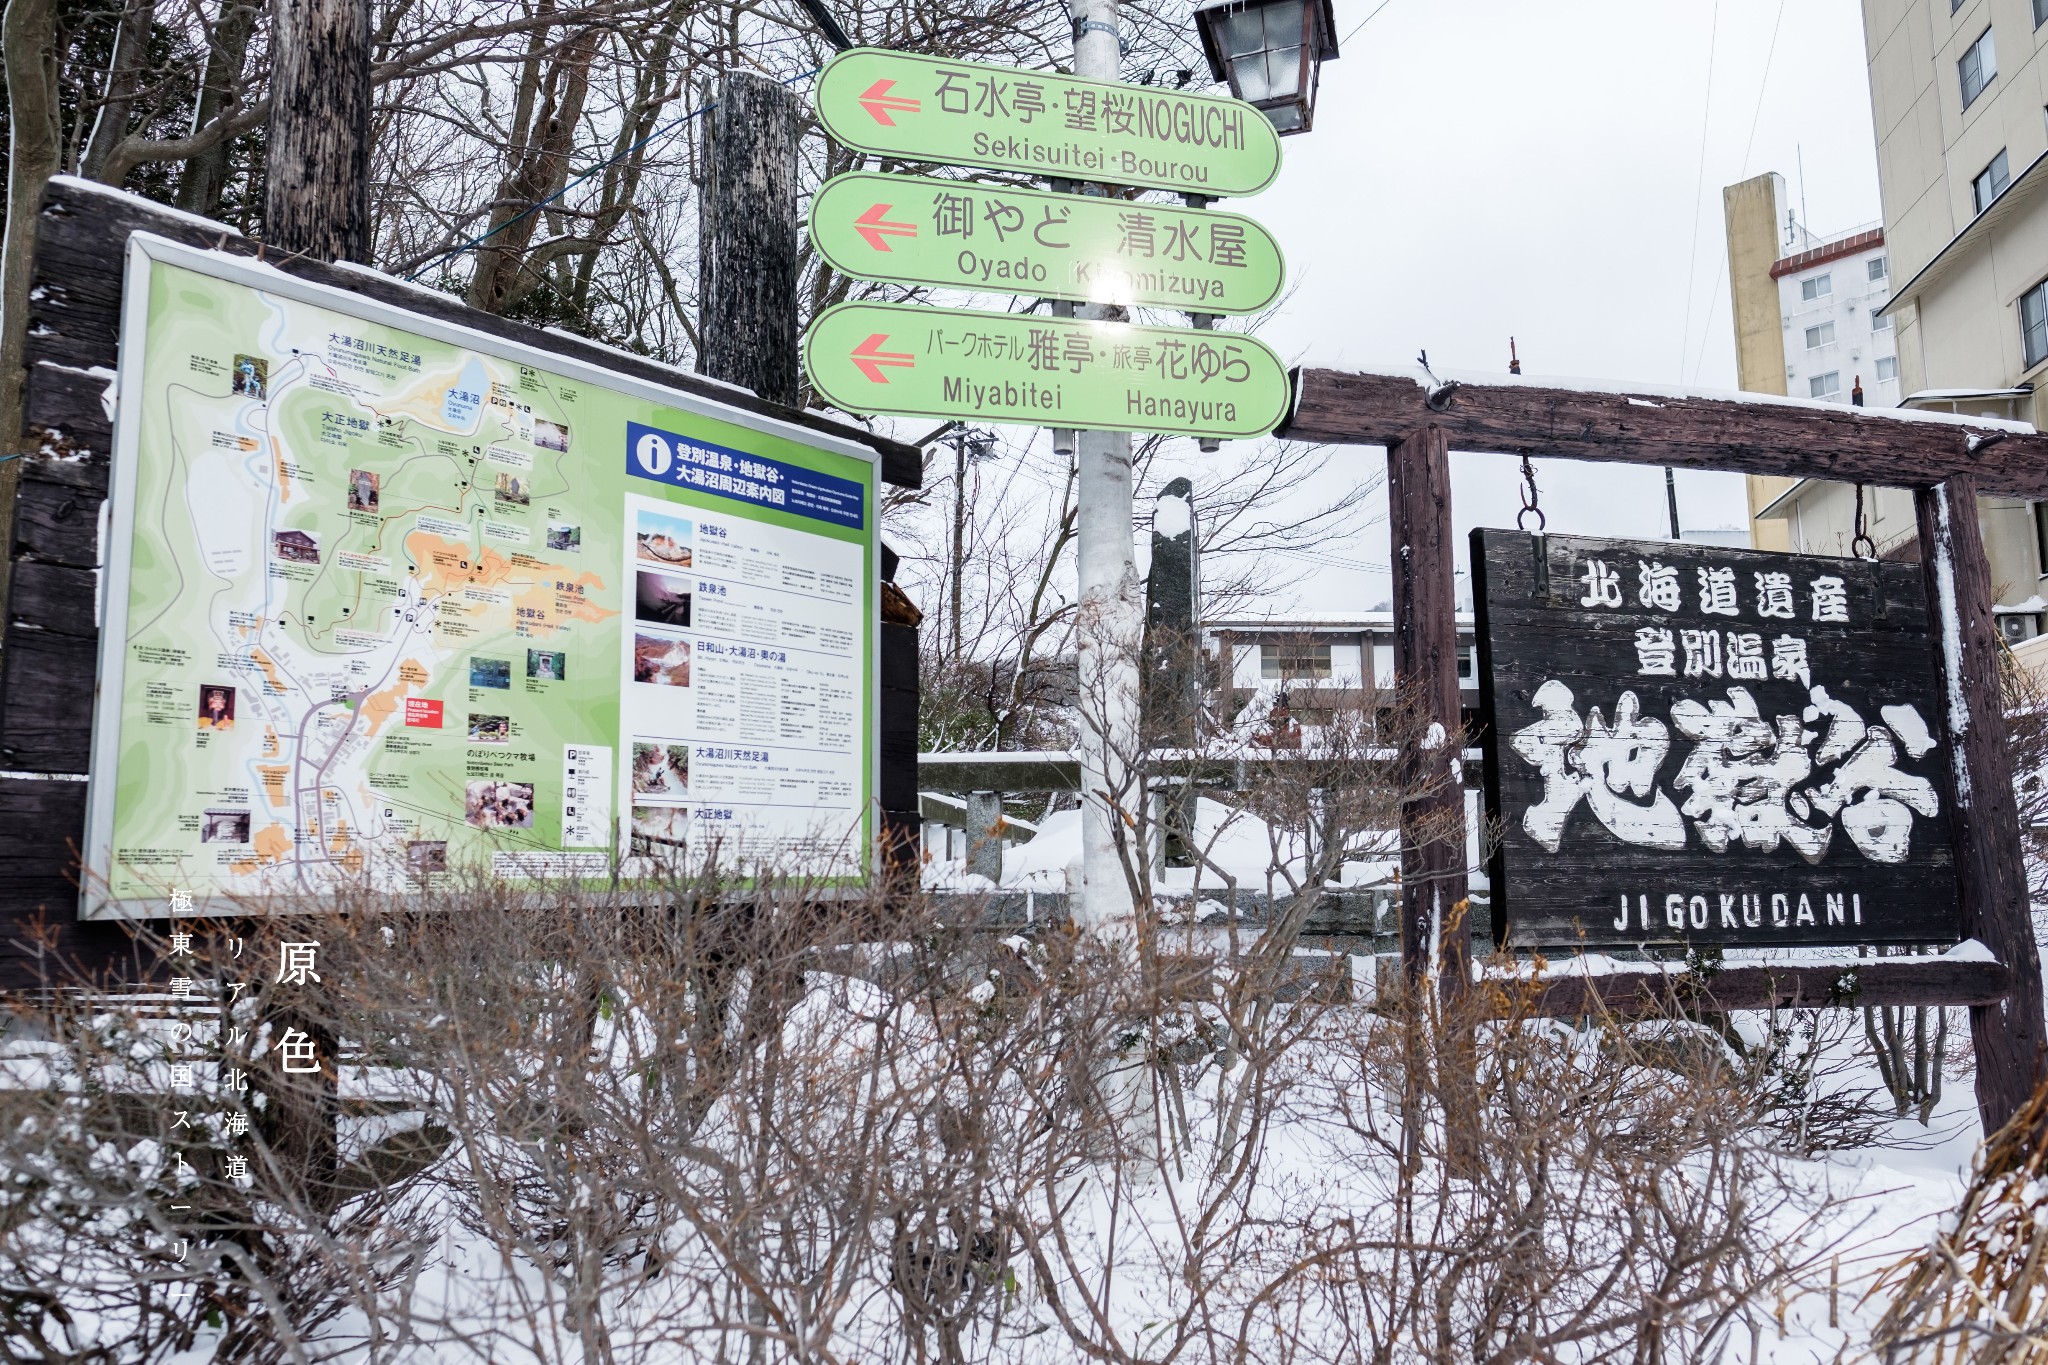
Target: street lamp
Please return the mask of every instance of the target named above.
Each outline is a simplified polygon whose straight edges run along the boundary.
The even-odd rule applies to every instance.
[[[1196,9],[1194,16],[1213,78],[1227,81],[1233,94],[1260,109],[1282,136],[1310,130],[1321,63],[1339,57],[1332,0],[1219,0]]]

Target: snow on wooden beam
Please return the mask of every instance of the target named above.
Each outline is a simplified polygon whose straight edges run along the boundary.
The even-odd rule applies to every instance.
[[[1367,373],[1307,368],[1295,371],[1293,411],[1275,434],[1289,440],[1391,446],[1432,423],[1444,431],[1453,450],[1657,465],[1919,488],[1959,474],[1973,475],[1983,493],[2048,499],[2048,438],[2024,422],[1901,409],[1879,409],[1727,391],[1589,384],[1578,380],[1444,374],[1439,380],[1419,370]]]

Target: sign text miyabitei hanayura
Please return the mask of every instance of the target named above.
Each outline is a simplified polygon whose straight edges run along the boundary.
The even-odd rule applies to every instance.
[[[804,338],[805,362],[814,386],[831,402],[848,410],[1237,438],[1264,435],[1280,421],[1288,398],[1287,375],[1281,360],[1262,343],[1239,334],[902,305],[847,303],[817,317]]]
[[[1146,186],[1221,196],[1257,193],[1273,182],[1281,160],[1277,133],[1256,107],[1234,99],[859,47],[838,55],[822,70],[813,99],[821,122],[836,141],[864,152],[905,161],[965,165],[1092,182]]]
[[[1938,943],[1957,937],[1957,897],[1947,825],[1948,761],[1937,732],[1943,714],[1919,566],[1682,545],[1475,530],[1472,536],[1489,809],[1502,831],[1491,874],[1497,938],[1516,947],[1685,942],[1720,945]]]
[[[1277,298],[1285,277],[1280,247],[1260,225],[1240,215],[1123,200],[1060,194],[922,177],[859,173],[829,180],[813,201],[810,220],[811,241],[834,268],[859,278],[1088,302],[1164,306],[1215,314],[1256,313]]]

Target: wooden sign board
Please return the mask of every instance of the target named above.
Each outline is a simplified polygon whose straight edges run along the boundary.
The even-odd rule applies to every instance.
[[[1491,863],[1495,934],[1506,946],[1934,944],[1956,941],[1960,923],[1949,828],[1950,762],[1940,742],[1943,701],[1920,566],[1483,529],[1471,533],[1488,805],[1500,837]]]

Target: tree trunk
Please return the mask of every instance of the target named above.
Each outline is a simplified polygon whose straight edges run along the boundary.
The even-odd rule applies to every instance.
[[[722,81],[708,196],[710,231],[700,232],[706,290],[701,301],[701,372],[751,390],[769,400],[796,407],[799,400],[797,307],[797,144],[801,111],[797,97],[780,83],[749,73],[732,73]]]
[[[0,245],[0,452],[12,455],[26,448],[23,441],[27,316],[39,211],[45,186],[59,168],[62,144],[55,28],[55,0],[8,0],[0,26],[11,127],[4,245]],[[21,462],[10,458],[0,465],[0,527],[11,525]],[[0,555],[0,602],[6,602],[9,562]]]
[[[370,72],[370,10],[368,0],[276,0],[272,61],[272,102],[267,137],[263,235],[268,245],[320,258],[367,263],[370,257],[369,174]]]
[[[138,88],[155,15],[155,0],[126,0],[119,22],[104,84],[97,118],[81,159],[80,172],[85,178],[100,179],[113,148],[126,136],[134,98]],[[126,174],[117,177],[110,183],[118,183]]]
[[[230,0],[215,26],[191,128],[195,135],[223,116],[237,96],[237,89],[245,68],[247,50],[257,14],[255,5],[241,0]],[[227,179],[230,145],[225,138],[215,146],[187,160],[179,183],[177,207],[209,218],[217,216]]]
[[[272,45],[273,87],[267,141],[263,238],[270,246],[327,260],[369,261],[370,0],[277,0]],[[336,1065],[337,1039],[320,1016],[286,999],[271,1014],[276,1035],[295,1027],[310,1037],[323,1068],[318,1076],[277,1078],[270,1136],[282,1164],[299,1172],[308,1202],[321,1214],[332,1210],[340,1194],[334,1180],[338,1163]]]
[[[566,185],[571,154],[589,84],[589,72],[600,34],[596,28],[587,28],[548,65],[542,66],[543,31],[535,32],[535,47],[526,60],[515,108],[514,137],[488,231],[476,254],[478,263],[466,297],[471,306],[502,314],[522,302],[544,281],[548,258],[529,249],[544,217],[534,208]],[[555,312],[565,315],[566,293]]]

